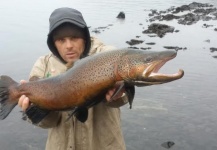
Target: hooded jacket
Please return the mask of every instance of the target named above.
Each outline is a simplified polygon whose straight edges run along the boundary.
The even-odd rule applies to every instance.
[[[41,127],[49,129],[48,132],[48,136],[46,146],[46,150],[126,150],[121,128],[120,109],[114,107],[120,107],[128,102],[127,96],[124,96],[117,100],[118,104],[116,102],[111,105],[107,104],[109,103],[101,102],[93,107],[89,108],[88,113],[88,117],[87,122],[83,123],[79,121],[73,116],[66,123],[70,111],[56,112],[52,112],[37,125]],[[30,78],[45,78],[58,75],[70,69],[56,57],[52,54],[48,54],[39,58],[34,65],[30,74]],[[92,45],[90,50],[89,55],[100,52],[114,49],[114,47],[102,44],[102,42],[95,38],[91,38]]]
[[[89,52],[91,45],[89,29],[88,28],[81,13],[78,10],[70,8],[64,7],[63,8],[59,8],[53,11],[53,12],[50,16],[49,21],[50,25],[49,27],[49,31],[47,39],[47,44],[51,52],[63,62],[65,63],[65,62],[61,57],[56,48],[53,41],[52,34],[55,29],[61,25],[65,23],[70,23],[82,29],[84,29],[85,35],[86,36],[85,39],[86,40],[85,44],[85,48],[82,56],[80,57],[82,58],[87,56]]]

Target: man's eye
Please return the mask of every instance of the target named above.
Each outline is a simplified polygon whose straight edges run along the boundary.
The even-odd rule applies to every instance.
[[[63,39],[59,39],[57,40],[62,43],[66,40]]]

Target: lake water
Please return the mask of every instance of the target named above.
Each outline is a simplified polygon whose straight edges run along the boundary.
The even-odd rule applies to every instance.
[[[162,23],[174,26],[180,32],[174,33],[168,33],[164,38],[150,37],[142,33],[148,26],[151,22],[146,22],[149,18],[150,9],[164,10],[174,6],[179,6],[193,2],[189,0],[121,0],[117,1],[113,0],[94,0],[90,1],[86,0],[63,0],[59,1],[55,0],[40,0],[33,2],[26,0],[9,0],[5,1],[1,0],[0,11],[0,74],[6,74],[18,81],[22,79],[28,79],[28,75],[32,66],[38,57],[47,53],[46,37],[48,32],[48,19],[51,12],[56,8],[65,6],[75,8],[81,11],[91,31],[96,28],[111,25],[99,34],[91,33],[94,36],[98,37],[107,44],[113,45],[119,48],[129,47],[125,42],[140,36],[138,40],[146,40],[137,47],[150,47],[154,50],[164,50],[163,46],[173,46],[186,47],[188,50],[179,50],[176,58],[165,65],[159,72],[172,73],[177,72],[179,68],[185,69],[185,76],[180,80],[166,84],[147,87],[137,88],[132,111],[126,106],[122,107],[122,127],[126,145],[128,150],[161,150],[166,149],[161,146],[162,142],[172,141],[176,144],[171,149],[180,150],[216,150],[217,146],[216,142],[217,138],[217,117],[216,113],[217,107],[217,58],[216,60],[217,52],[210,53],[210,47],[217,47],[217,32],[213,30],[217,27],[216,21],[211,21],[207,22],[201,21],[190,26],[177,24],[177,21],[162,21]],[[34,126],[22,120],[20,110],[17,106],[13,113],[4,120],[0,122],[0,149],[5,150],[37,150],[44,149],[47,135],[47,131]],[[217,8],[217,0],[198,0],[197,2],[213,4]],[[116,17],[120,11],[124,11],[126,15],[126,20],[118,20]],[[204,23],[214,26],[206,29],[202,27]],[[157,43],[152,46],[146,45],[149,41]],[[204,42],[209,39],[211,42]]]

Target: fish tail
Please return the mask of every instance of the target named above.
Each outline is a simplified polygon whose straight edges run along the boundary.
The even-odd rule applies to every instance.
[[[18,83],[16,82],[11,78],[7,76],[0,76],[0,120],[2,120],[6,118],[12,110],[17,104],[17,103],[18,102],[13,99],[11,99],[10,92],[10,87],[13,85],[17,85]]]

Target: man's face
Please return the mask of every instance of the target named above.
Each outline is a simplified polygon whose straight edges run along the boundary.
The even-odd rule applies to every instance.
[[[73,37],[65,37],[58,39],[54,41],[56,47],[61,57],[68,63],[73,63],[77,60],[79,59],[83,52],[85,47],[85,40],[83,38]]]

